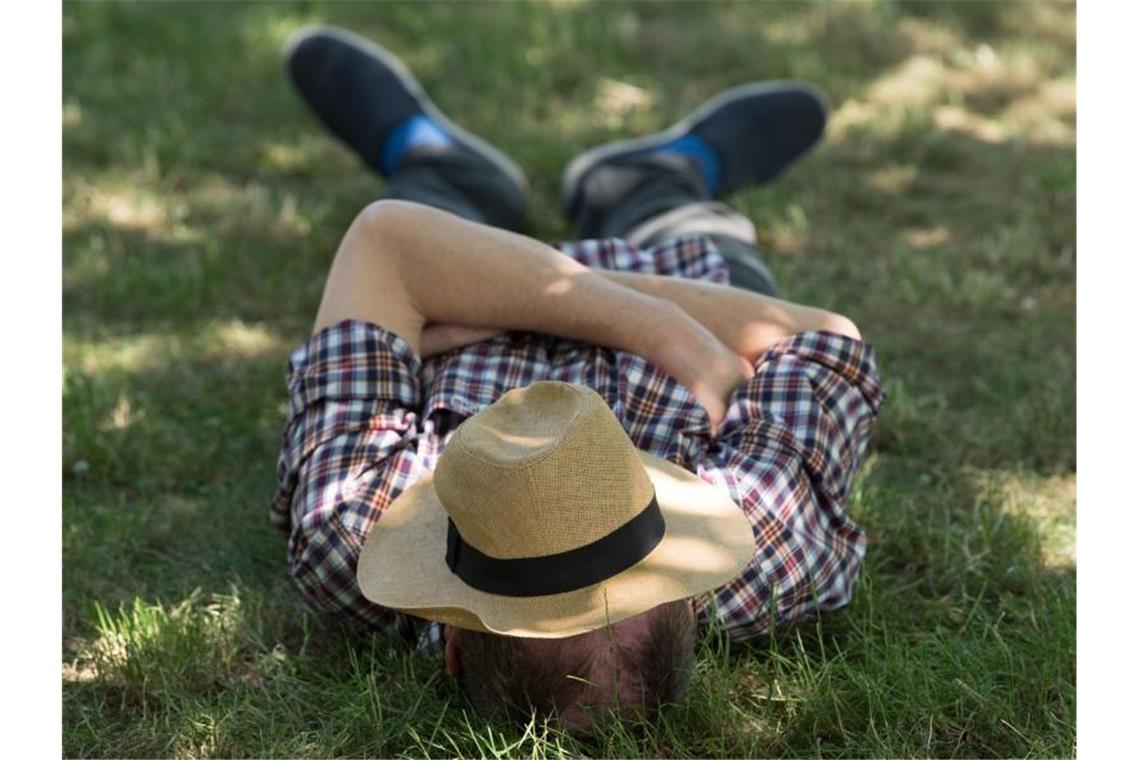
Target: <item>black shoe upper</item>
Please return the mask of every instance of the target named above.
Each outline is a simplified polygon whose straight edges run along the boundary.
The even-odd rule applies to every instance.
[[[315,114],[329,130],[357,153],[368,166],[380,171],[384,143],[393,128],[423,110],[416,97],[394,71],[366,51],[332,34],[315,33],[304,38],[294,47],[287,61],[288,72],[295,86]]]
[[[761,82],[739,86],[714,97],[673,127],[646,137],[602,145],[581,153],[567,168],[563,181],[563,205],[571,217],[577,219],[585,209],[617,202],[621,187],[635,188],[642,184],[631,173],[637,165],[656,175],[669,157],[688,182],[703,175],[700,160],[692,154],[677,150],[677,142],[699,136],[717,160],[716,186],[703,185],[704,197],[724,197],[746,187],[772,181],[789,165],[809,151],[822,137],[828,116],[824,95],[811,86],[793,82]]]
[[[815,145],[823,134],[827,117],[826,105],[810,90],[790,87],[728,101],[693,126],[692,132],[704,138],[721,159],[721,182],[714,192],[718,196],[725,196],[745,187],[772,181],[788,166]]]
[[[430,102],[413,76],[395,56],[377,45],[339,29],[319,28],[300,32],[289,47],[286,64],[289,77],[314,114],[337,137],[359,155],[366,165],[390,178],[386,196],[418,199],[417,187],[432,188],[421,201],[430,204],[444,192],[458,192],[478,209],[479,220],[508,229],[521,230],[525,216],[525,179],[520,169],[497,149],[448,121]],[[423,115],[448,138],[451,144],[410,145],[392,161],[392,166],[385,166],[385,148],[395,129],[416,115]]]

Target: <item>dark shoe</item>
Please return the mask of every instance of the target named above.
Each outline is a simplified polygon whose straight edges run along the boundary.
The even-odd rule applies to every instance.
[[[684,158],[698,173],[710,197],[723,197],[747,186],[769,182],[817,143],[824,131],[828,110],[825,94],[810,85],[786,81],[749,83],[724,91],[667,130],[642,138],[605,144],[580,154],[571,161],[564,173],[562,181],[563,203],[568,214],[589,200],[580,197],[588,175],[600,166],[636,165],[652,154],[664,158]]]
[[[432,103],[409,70],[395,55],[369,40],[342,29],[318,26],[304,28],[293,35],[285,49],[286,66],[292,82],[313,111],[329,130],[359,155],[368,166],[389,177],[408,161],[425,156],[440,156],[452,151],[460,151],[478,157],[488,164],[487,169],[503,173],[522,195],[525,191],[525,177],[519,166],[489,144],[448,120]]]

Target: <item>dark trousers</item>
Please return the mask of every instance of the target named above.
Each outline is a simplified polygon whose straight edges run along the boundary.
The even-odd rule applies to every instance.
[[[579,195],[590,199],[570,210],[571,218],[582,239],[619,237],[643,249],[679,236],[701,234],[710,237],[727,263],[731,285],[766,295],[779,295],[774,278],[757,249],[755,227],[746,217],[709,196],[697,167],[684,157],[666,155],[627,160],[620,166],[601,166],[588,175],[586,191]],[[514,230],[522,225],[517,191],[506,176],[471,157],[438,155],[405,162],[386,187],[382,197],[413,201],[445,210],[474,221]]]

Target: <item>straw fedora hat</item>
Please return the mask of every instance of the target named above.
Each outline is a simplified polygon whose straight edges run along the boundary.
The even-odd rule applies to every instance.
[[[599,629],[668,602],[704,593],[738,577],[755,553],[752,530],[740,507],[725,493],[678,466],[636,449],[603,399],[586,386],[544,381],[508,393],[458,426],[433,471],[396,498],[368,534],[358,562],[357,579],[364,596],[374,603],[459,627],[518,637],[561,638]]]

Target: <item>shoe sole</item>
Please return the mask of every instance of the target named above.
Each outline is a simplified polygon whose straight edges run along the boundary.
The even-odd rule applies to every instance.
[[[563,173],[561,188],[564,210],[569,213],[572,192],[584,175],[597,165],[619,154],[654,148],[684,136],[698,123],[710,114],[730,101],[752,96],[792,90],[809,93],[819,101],[826,118],[830,111],[826,95],[818,88],[808,84],[791,80],[773,80],[764,82],[743,84],[729,89],[707,101],[683,119],[665,130],[648,136],[605,144],[582,153],[574,158]]]
[[[452,122],[434,105],[412,73],[397,56],[373,41],[343,29],[321,25],[309,25],[297,30],[287,42],[283,50],[283,58],[287,65],[294,51],[302,42],[316,35],[333,37],[380,61],[394,72],[401,83],[411,94],[423,111],[453,139],[481,155],[505,173],[525,191],[528,185],[525,174],[519,165],[485,141]]]

